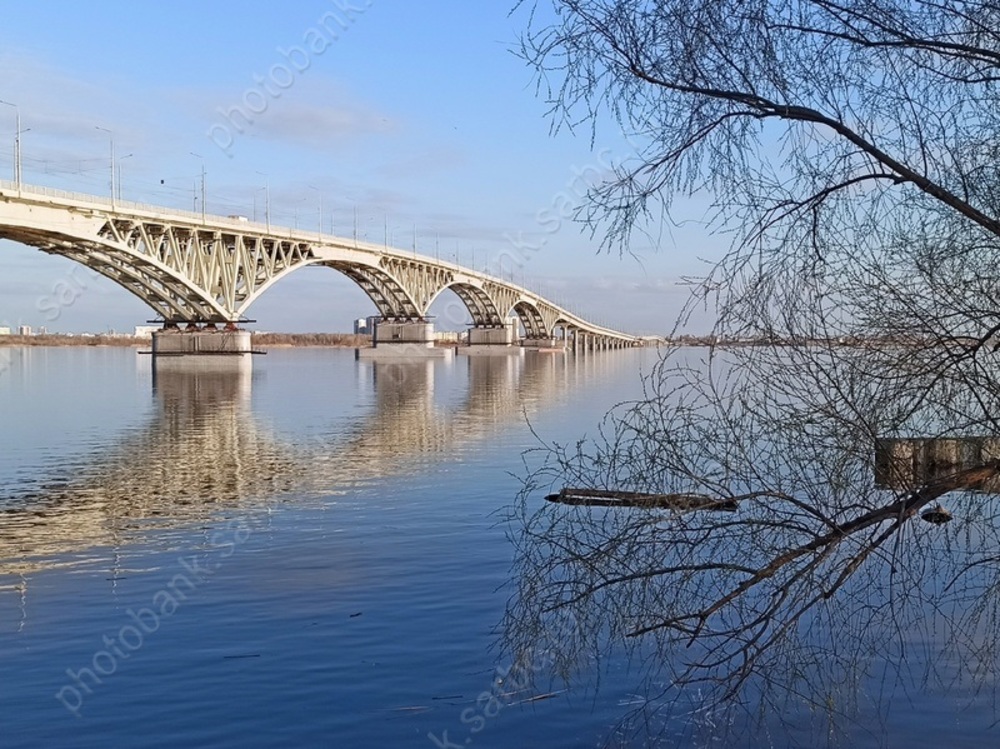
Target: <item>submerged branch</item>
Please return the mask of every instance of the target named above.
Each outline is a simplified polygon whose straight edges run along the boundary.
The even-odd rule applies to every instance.
[[[699,623],[691,637],[696,638],[709,618],[764,581],[772,577],[780,570],[800,558],[809,554],[827,555],[833,547],[855,534],[890,520],[896,521],[890,530],[897,532],[902,526],[902,521],[914,515],[924,506],[949,492],[961,489],[976,489],[1000,473],[1000,461],[991,461],[981,466],[966,469],[930,482],[892,503],[867,512],[852,520],[838,525],[832,530],[807,543],[778,555],[733,589],[702,610],[664,620],[632,631],[628,636],[635,637],[663,628],[668,628],[682,620],[696,619]],[[886,540],[884,533],[867,551],[855,557],[838,577],[833,587],[823,598],[829,598],[858,567],[865,557]]]

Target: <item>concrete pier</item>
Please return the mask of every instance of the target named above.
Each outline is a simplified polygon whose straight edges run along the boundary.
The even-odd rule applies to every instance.
[[[877,444],[874,459],[874,473],[876,486],[896,490],[911,490],[915,487],[948,477],[960,471],[979,467],[1000,458],[1000,439],[990,436],[928,439],[926,438],[903,438],[882,440]],[[1000,493],[1000,479],[993,477],[976,487],[976,491],[995,494]]]
[[[519,356],[523,355],[525,350],[519,346],[515,345],[491,345],[481,344],[479,345],[461,345],[456,347],[455,351],[457,355],[472,357],[484,356]]]
[[[252,352],[250,331],[199,328],[186,330],[180,329],[167,329],[154,332],[152,336],[152,352],[154,359],[163,358],[195,358],[204,357],[217,358],[250,359]]]
[[[468,330],[468,342],[469,346],[513,346],[516,340],[514,331],[511,326],[505,326],[501,327],[473,327]]]
[[[425,321],[380,321],[375,324],[373,335],[374,345],[403,343],[412,344],[422,344],[429,347],[433,346],[434,336],[433,324]]]
[[[561,340],[554,337],[548,337],[546,338],[526,338],[521,341],[521,346],[527,349],[533,349],[537,350],[546,349],[555,349],[564,350],[565,346]]]
[[[425,358],[450,358],[453,354],[453,348],[435,347],[433,324],[427,321],[389,321],[383,320],[375,323],[372,347],[356,349],[356,359],[402,359]]]

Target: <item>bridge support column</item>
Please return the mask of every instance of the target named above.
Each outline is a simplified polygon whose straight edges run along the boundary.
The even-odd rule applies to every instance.
[[[562,349],[564,348],[559,339],[555,337],[546,337],[542,338],[526,338],[521,341],[522,347],[535,350],[548,349]]]
[[[213,323],[201,328],[190,322],[184,329],[175,326],[154,332],[152,336],[152,353],[155,359],[166,358],[178,358],[249,359],[252,353],[251,338],[250,331],[237,329],[234,325],[218,329]]]
[[[514,342],[514,332],[512,328],[508,326],[498,327],[482,327],[476,326],[470,328],[468,332],[468,342],[470,346],[488,345],[489,346],[511,346]]]
[[[433,323],[421,320],[415,321],[393,321],[383,320],[376,322],[373,337],[373,341],[376,347],[380,345],[404,343],[411,344],[421,344],[429,347],[433,347],[434,335]]]
[[[495,354],[502,355],[521,354],[522,349],[516,345],[517,336],[513,326],[508,325],[503,327],[476,326],[470,327],[468,331],[468,345],[457,348],[456,353],[466,355],[490,355]]]
[[[383,319],[375,322],[372,347],[356,349],[357,358],[368,359],[399,358],[446,358],[453,354],[452,349],[435,347],[433,324],[426,320],[393,320]]]

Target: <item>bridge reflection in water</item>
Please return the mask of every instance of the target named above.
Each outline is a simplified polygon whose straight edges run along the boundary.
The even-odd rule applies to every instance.
[[[425,360],[417,362],[361,361],[355,364],[363,387],[374,391],[373,406],[347,430],[340,426],[309,440],[283,436],[254,416],[251,403],[252,379],[250,366],[234,362],[225,370],[159,363],[152,379],[156,410],[146,426],[125,432],[81,459],[71,478],[37,481],[31,488],[0,495],[0,590],[25,589],[25,576],[40,570],[72,566],[93,560],[97,549],[117,549],[171,529],[188,529],[222,512],[264,509],[275,502],[344,493],[354,486],[404,472],[429,456],[452,454],[466,443],[482,440],[544,408],[555,407],[573,396],[572,389],[630,364],[627,356],[573,357],[529,353],[520,356],[462,357],[449,366],[468,368],[468,386],[459,402],[441,403],[435,397],[435,377],[447,363]]]

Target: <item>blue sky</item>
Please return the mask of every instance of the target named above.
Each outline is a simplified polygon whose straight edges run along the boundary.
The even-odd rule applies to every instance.
[[[0,99],[17,104],[22,117],[24,181],[101,195],[110,191],[109,129],[113,131],[124,199],[191,209],[204,165],[210,213],[263,216],[266,192],[270,194],[272,224],[317,227],[322,203],[324,228],[349,237],[356,212],[359,236],[419,250],[497,273],[497,257],[521,254],[528,260],[502,271],[596,321],[635,333],[667,332],[687,295],[679,279],[705,271],[700,258],[718,258],[722,246],[701,227],[701,208],[694,202],[682,225],[629,248],[639,259],[597,252],[598,243],[571,221],[553,221],[558,209],[582,193],[581,174],[597,175],[607,160],[628,157],[630,147],[613,126],[604,127],[592,144],[589,132],[551,134],[544,101],[537,96],[532,71],[511,52],[526,21],[524,12],[508,16],[508,4],[430,0],[300,0],[278,4],[211,3],[182,0],[168,4],[123,2],[8,4],[0,30]],[[126,292],[65,260],[0,240],[0,323],[42,325],[58,331],[127,330],[151,317],[150,309]],[[374,306],[350,281],[331,270],[316,268],[299,271],[277,285],[250,310],[260,329],[297,331],[348,330],[352,318],[375,313]],[[14,108],[0,105],[0,174],[10,179],[13,159]],[[49,300],[60,284],[71,284],[77,292],[53,320]],[[704,318],[691,327],[708,329]]]

